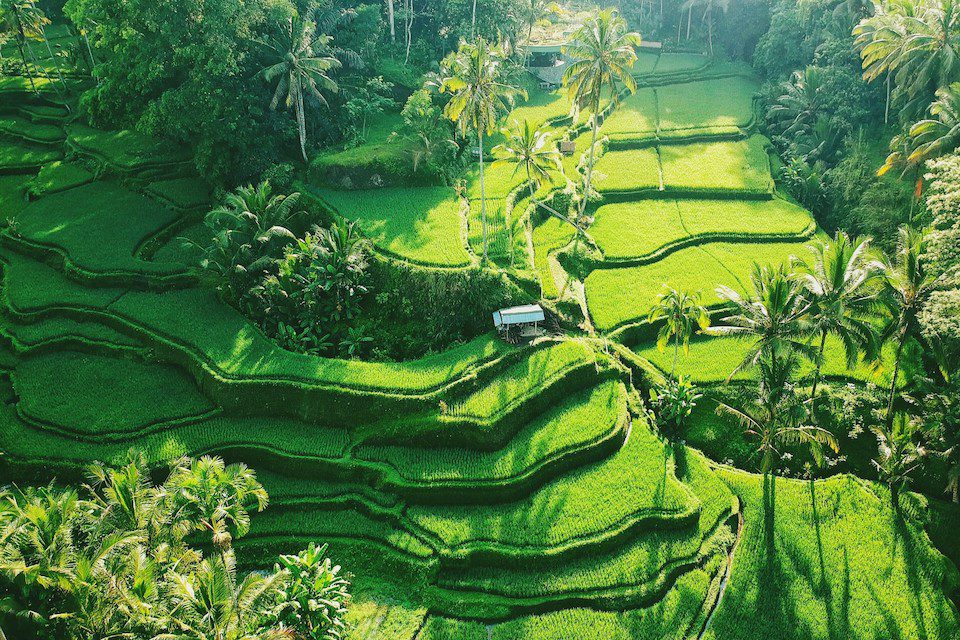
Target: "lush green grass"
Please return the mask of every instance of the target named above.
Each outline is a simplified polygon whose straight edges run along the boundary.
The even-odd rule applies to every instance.
[[[180,421],[208,413],[214,408],[198,391],[193,380],[174,368],[143,363],[129,359],[104,357],[68,351],[60,351],[24,359],[14,372],[14,384],[20,399],[19,409],[32,419],[67,431],[102,437],[106,433],[120,434],[166,423]]]
[[[595,220],[589,231],[608,259],[617,260],[646,256],[669,244],[687,238],[689,234],[683,223],[676,201],[648,199],[622,203],[607,204],[600,207],[595,214]]]
[[[637,139],[655,133],[657,129],[657,99],[654,89],[646,88],[641,88],[634,94],[626,98],[612,114],[604,120],[601,129],[601,133],[617,139]]]
[[[586,448],[625,427],[625,390],[621,383],[610,381],[578,394],[530,422],[502,449],[487,451],[442,447],[361,446],[353,452],[356,458],[386,464],[409,483],[438,483],[464,487],[481,482],[506,482],[524,478],[549,461],[560,461],[564,454]]]
[[[705,68],[710,65],[711,59],[704,55],[688,53],[661,53],[654,68],[654,73],[658,75],[663,75],[683,73],[691,73]]]
[[[637,60],[632,69],[633,74],[643,76],[648,75],[653,73],[660,55],[659,51],[641,50],[637,51]]]
[[[65,190],[86,184],[94,179],[94,174],[78,163],[65,161],[56,161],[44,165],[37,176],[32,182],[31,189],[34,194],[47,194]]]
[[[744,191],[762,193],[772,192],[773,181],[771,176],[765,138],[755,135],[743,141],[735,141],[662,146],[660,150],[664,182],[667,188],[694,191],[720,192],[727,191]]]
[[[532,233],[532,237],[534,248],[534,265],[541,283],[541,294],[544,299],[555,299],[561,295],[562,291],[558,288],[557,277],[564,274],[554,272],[557,268],[550,258],[550,252],[557,250],[567,245],[574,237],[576,233],[571,225],[555,217],[551,216],[535,227]],[[561,286],[567,284],[562,282]]]
[[[25,195],[25,191],[33,177],[29,175],[17,174],[10,175],[0,175],[0,218],[7,219],[14,218],[26,206],[28,202]]]
[[[91,275],[134,274],[177,274],[183,267],[144,262],[134,258],[134,253],[143,241],[176,220],[177,216],[170,210],[143,196],[128,190],[113,182],[98,182],[49,195],[28,205],[18,215],[16,228],[10,232],[14,237],[32,244],[50,248],[62,254],[69,262],[71,267]]]
[[[312,166],[322,172],[326,172],[337,169],[342,170],[351,170],[368,168],[374,172],[379,167],[393,168],[402,173],[401,165],[412,164],[408,151],[408,145],[398,133],[402,130],[403,119],[398,112],[386,112],[371,120],[368,126],[366,141],[356,146],[339,151],[322,155],[313,161]]]
[[[13,116],[0,117],[0,132],[15,138],[20,138],[29,142],[41,144],[53,144],[64,140],[65,134],[62,128],[56,125],[33,122],[27,119]]]
[[[380,249],[394,256],[420,264],[440,266],[464,266],[470,264],[471,258],[464,247],[461,230],[460,201],[452,188],[425,187],[421,188],[391,188],[349,191],[322,190],[319,194],[345,218],[357,221],[364,233]]]
[[[24,143],[13,142],[8,140],[0,143],[0,172],[16,172],[39,169],[43,164],[57,160],[62,157],[62,152],[54,148],[43,146],[30,146]]]
[[[596,162],[593,178],[595,187],[601,194],[611,192],[628,192],[652,189],[659,189],[661,184],[659,160],[657,150],[653,148],[645,148],[617,151],[608,151]]]
[[[189,158],[185,150],[134,131],[127,130],[111,132],[103,131],[80,124],[71,124],[67,130],[69,143],[81,151],[87,153],[121,171],[133,171],[185,162]]]
[[[568,547],[578,547],[625,530],[657,526],[644,519],[669,520],[696,512],[700,505],[677,481],[663,445],[642,423],[636,423],[626,445],[616,453],[600,463],[573,471],[535,491],[529,499],[497,506],[412,506],[407,513],[415,523],[439,538],[458,555],[466,555],[487,549],[498,554],[532,556],[556,554]],[[642,467],[644,474],[635,473]]]
[[[765,486],[760,476],[730,471],[721,474],[745,504],[743,539],[737,548],[730,583],[706,637],[727,640],[742,638],[885,640],[891,638],[953,638],[960,634],[957,608],[945,596],[960,583],[956,568],[935,550],[919,525],[892,510],[887,491],[845,475],[814,483],[781,479]]]
[[[726,380],[743,359],[751,344],[749,340],[740,340],[736,338],[713,337],[693,340],[686,355],[681,348],[677,361],[677,371],[697,382],[706,383],[720,382]],[[870,366],[863,364],[852,370],[848,370],[842,345],[839,340],[831,336],[828,340],[822,372],[827,376],[850,379],[867,382],[878,382],[877,378]],[[663,352],[658,351],[654,344],[635,349],[637,354],[649,360],[666,372],[672,367],[673,354],[672,347]],[[754,372],[746,371],[738,374],[734,379],[747,379],[754,377]]]
[[[656,89],[657,95],[659,126],[660,130],[747,127],[752,121],[754,116],[753,109],[753,97],[759,89],[759,85],[751,79],[740,77],[734,78],[714,79],[662,86]]]
[[[777,196],[771,200],[681,200],[677,201],[681,218],[684,226],[691,235],[800,235],[812,229],[815,223],[810,213],[801,207]]]
[[[199,178],[190,177],[158,181],[150,183],[145,189],[147,194],[175,208],[189,210],[202,208],[211,206],[211,191],[209,185]]]
[[[604,330],[612,329],[631,321],[635,322],[645,319],[657,296],[664,291],[664,285],[683,290],[701,292],[707,305],[720,303],[714,291],[721,283],[743,291],[743,283],[747,283],[755,261],[774,265],[788,260],[789,255],[806,255],[805,243],[774,243],[752,244],[710,243],[677,251],[654,263],[633,267],[598,269],[592,272],[585,281],[588,306],[597,327]]]

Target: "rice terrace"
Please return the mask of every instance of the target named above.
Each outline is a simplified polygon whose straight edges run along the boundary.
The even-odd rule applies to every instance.
[[[530,0],[0,0],[0,640],[338,640],[807,640],[958,640],[960,636],[960,102],[960,20],[951,0],[682,0],[554,3]]]

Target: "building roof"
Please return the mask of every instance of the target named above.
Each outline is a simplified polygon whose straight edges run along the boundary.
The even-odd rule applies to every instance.
[[[544,310],[538,305],[532,304],[502,309],[494,312],[493,317],[495,327],[508,326],[518,324],[530,323],[543,321],[545,318]]]

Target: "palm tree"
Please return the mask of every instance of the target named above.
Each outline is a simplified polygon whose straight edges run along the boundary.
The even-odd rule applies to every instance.
[[[926,455],[925,449],[917,443],[916,437],[919,428],[906,414],[898,413],[896,419],[887,423],[872,426],[871,430],[878,440],[878,453],[873,463],[881,480],[885,481],[890,488],[892,504],[896,507],[899,502],[899,493],[919,466]]]
[[[265,45],[276,57],[275,61],[260,72],[266,81],[277,83],[270,107],[273,111],[283,99],[286,108],[293,109],[297,123],[301,150],[304,161],[308,161],[305,149],[306,135],[305,98],[312,97],[324,106],[328,104],[323,91],[337,93],[340,86],[330,77],[329,72],[340,68],[343,64],[332,55],[324,55],[332,38],[326,34],[318,35],[315,22],[290,17],[286,22],[280,36],[269,41]]]
[[[914,147],[908,159],[914,166],[922,166],[925,161],[956,149],[960,143],[960,82],[956,82],[936,90],[936,99],[929,107],[930,118],[919,121],[909,131]]]
[[[465,138],[472,133],[477,136],[479,155],[479,173],[481,193],[481,210],[483,237],[483,260],[487,261],[487,221],[484,178],[484,136],[494,133],[501,114],[506,113],[517,95],[526,98],[526,91],[507,82],[502,49],[491,45],[483,38],[479,36],[474,43],[461,43],[457,51],[444,60],[444,74],[440,86],[440,91],[452,94],[444,109],[445,116],[455,123],[461,135]]]
[[[164,633],[157,636],[153,640],[245,640],[252,638],[273,639],[291,638],[274,625],[262,614],[274,604],[285,573],[277,572],[263,576],[255,572],[248,573],[241,581],[237,582],[235,558],[232,551],[226,551],[218,558],[203,560],[193,572],[186,573],[175,571],[168,578],[166,588],[171,604],[170,610],[164,621],[167,628],[177,629],[180,633]]]
[[[736,408],[724,402],[718,403],[718,413],[730,415],[737,419],[751,436],[758,440],[757,452],[761,459],[761,473],[766,474],[774,470],[774,464],[782,455],[783,447],[793,445],[808,445],[817,463],[822,461],[822,447],[827,446],[837,453],[838,444],[834,436],[828,431],[820,427],[802,424],[804,410],[794,391],[792,381],[799,364],[796,352],[787,347],[775,347],[762,353],[757,363],[758,375],[757,395],[750,406]]]
[[[803,290],[782,265],[775,268],[755,264],[751,277],[752,293],[747,298],[728,286],[722,286],[717,289],[717,295],[732,307],[731,312],[722,320],[723,324],[708,327],[703,332],[709,335],[753,339],[754,343],[738,366],[731,372],[730,377],[747,368],[758,367],[765,361],[767,367],[778,375],[782,374],[781,364],[776,361],[782,356],[796,353],[814,359],[816,354],[806,340],[809,335],[809,326],[804,320],[811,304],[803,297]]]
[[[173,469],[166,484],[173,506],[171,521],[181,531],[195,530],[208,533],[216,547],[220,549],[222,557],[231,547],[233,539],[246,533],[250,525],[249,510],[255,508],[262,512],[268,504],[268,494],[257,480],[254,472],[242,463],[226,465],[222,459],[205,456],[197,460],[182,459]]]
[[[862,20],[854,29],[855,44],[860,50],[866,80],[870,81],[891,73],[896,87],[893,95],[906,99],[905,108],[908,114],[919,112],[931,97],[934,88],[945,86],[955,79],[960,71],[960,10],[953,0],[887,0],[876,6],[875,14]]]
[[[629,71],[637,59],[635,48],[641,41],[639,34],[627,31],[627,23],[614,9],[608,9],[591,16],[582,27],[574,33],[569,44],[563,48],[563,53],[571,59],[563,75],[563,84],[567,87],[572,104],[572,113],[575,123],[581,110],[593,115],[592,134],[583,199],[578,217],[583,218],[590,192],[599,125],[600,104],[603,92],[609,90],[611,102],[616,106],[619,102],[619,86],[625,87],[631,94],[637,90],[636,80]]]
[[[526,175],[531,201],[534,200],[536,189],[550,178],[550,171],[560,171],[560,155],[555,146],[550,144],[549,132],[536,126],[527,119],[522,124],[514,121],[511,127],[504,127],[502,131],[505,141],[493,149],[492,153],[501,158],[500,162],[515,162],[514,177],[521,169]]]
[[[689,350],[689,341],[696,325],[702,331],[709,327],[710,321],[708,311],[701,303],[700,293],[681,292],[665,284],[666,292],[659,294],[648,318],[651,323],[663,320],[665,324],[659,329],[657,347],[662,353],[672,338],[674,342],[674,353],[670,376],[674,377],[680,346],[682,344],[686,354]]]
[[[848,368],[853,368],[862,352],[871,357],[875,350],[876,339],[875,330],[870,321],[876,309],[883,264],[869,258],[870,241],[866,239],[851,240],[844,232],[838,231],[832,242],[820,242],[808,247],[812,254],[812,262],[797,261],[798,276],[811,304],[808,311],[811,331],[820,338],[815,360],[815,369],[810,398],[810,417],[814,416],[814,405],[822,367],[827,337],[834,334],[843,344]]]
[[[900,228],[895,261],[885,267],[885,287],[883,299],[888,308],[889,318],[882,332],[883,340],[893,340],[896,345],[893,370],[889,389],[884,430],[888,433],[893,431],[894,405],[905,345],[912,339],[923,341],[923,335],[918,316],[925,302],[933,291],[939,279],[928,272],[923,261],[927,238],[922,230],[906,226]]]
[[[789,138],[810,134],[818,118],[823,90],[822,74],[820,68],[810,65],[802,71],[795,71],[790,80],[781,85],[781,93],[769,110],[769,116],[780,135]]]
[[[31,60],[36,64],[36,59],[28,43],[31,38],[39,37],[39,30],[45,17],[33,0],[3,0],[0,6],[2,10],[3,20],[11,25],[14,33],[14,38],[32,90],[36,93],[37,89],[33,72],[30,67],[25,50],[29,51]]]
[[[269,183],[265,181],[256,186],[240,187],[226,196],[224,204],[207,214],[203,223],[211,230],[212,238],[209,244],[197,245],[204,254],[199,266],[218,277],[220,291],[238,301],[247,292],[254,281],[268,269],[284,247],[295,240],[296,236],[287,226],[303,213],[296,209],[301,194],[295,192],[289,195],[274,194]]]

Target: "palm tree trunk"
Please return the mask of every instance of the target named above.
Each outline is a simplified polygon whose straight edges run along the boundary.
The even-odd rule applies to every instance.
[[[890,73],[888,70],[886,81],[886,99],[884,121],[884,125],[888,124],[889,116],[889,112],[891,92],[891,82]]]
[[[391,42],[395,42],[396,37],[395,18],[395,13],[394,0],[387,0],[388,18],[390,29]]]
[[[675,345],[673,361],[671,371],[671,378],[674,378],[677,363],[678,359],[679,345],[679,336],[677,336],[675,340]]]
[[[22,62],[23,62],[25,71],[30,82],[31,88],[34,93],[38,93],[37,88],[32,73],[29,68],[28,62],[24,50],[23,45],[26,40],[26,36],[20,16],[17,11],[13,11],[13,16],[16,23],[17,35],[15,38]]]
[[[815,369],[811,393],[810,413],[809,413],[811,420],[814,420],[814,406],[817,390],[821,375],[822,362],[825,349],[825,342],[827,337],[827,333],[825,330],[821,332],[821,339],[818,353],[818,357]]]
[[[67,87],[61,70],[55,59],[52,49],[45,33],[45,29],[41,26],[41,34],[52,63],[53,63],[59,80],[65,91]],[[68,112],[69,110],[69,106],[67,106]]]
[[[485,196],[484,171],[483,144],[483,130],[479,127],[478,132],[479,162],[481,199],[482,234],[483,240],[483,261],[487,262],[488,248],[487,215],[486,213]]]
[[[591,144],[589,152],[585,188],[581,205],[579,219],[577,224],[578,228],[582,224],[590,192],[595,153],[595,149],[599,126],[599,108],[600,98],[599,91],[595,98],[593,116],[593,122]]]
[[[688,10],[688,17],[686,33],[686,40],[690,39],[691,24],[692,18],[692,5]]]
[[[413,0],[409,0],[409,7],[405,26],[406,36],[406,45],[405,64],[409,63],[412,40],[412,26],[414,19],[414,11]]]
[[[893,407],[897,386],[902,354],[906,337],[906,330],[900,332],[900,338],[896,353],[894,369],[889,393],[886,417],[886,425],[888,434],[892,428],[893,420]]]
[[[472,11],[471,35],[471,39],[474,39],[476,36],[476,24],[477,4],[477,0],[473,0]]]

